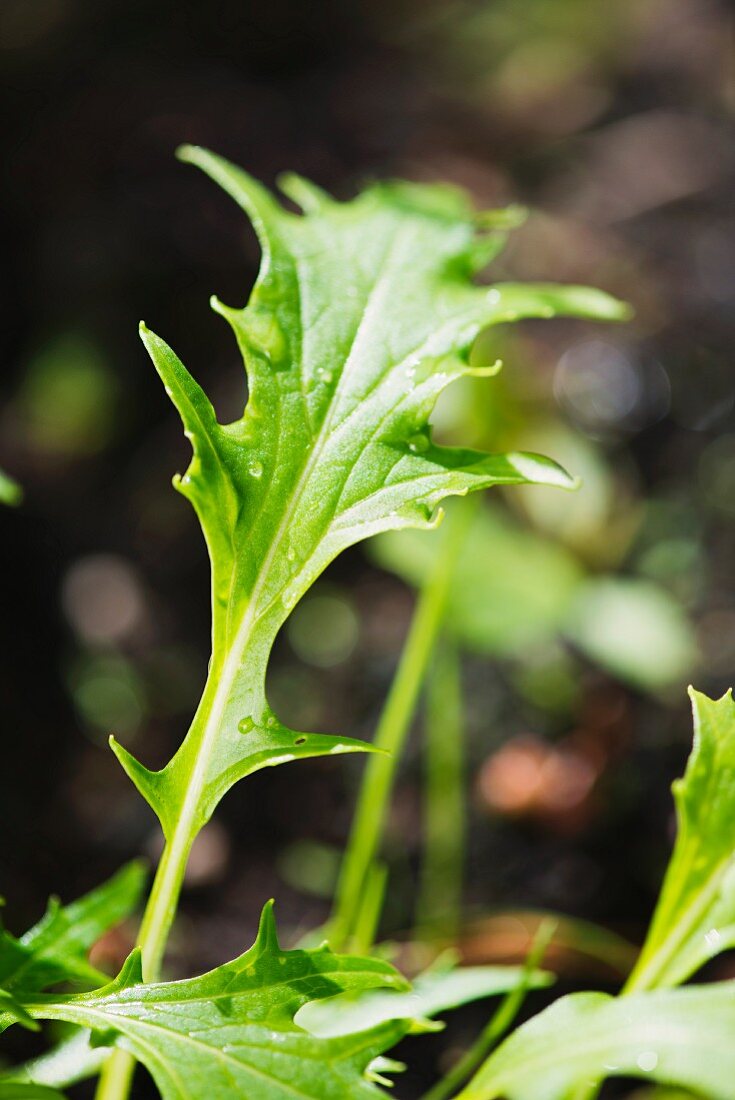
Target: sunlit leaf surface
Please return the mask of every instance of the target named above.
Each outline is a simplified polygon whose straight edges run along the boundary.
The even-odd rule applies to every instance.
[[[92,993],[62,997],[42,996],[24,1004],[30,1016],[41,1019],[62,1019],[93,1029],[105,1045],[113,1041],[133,1054],[148,1068],[165,1100],[229,1100],[234,1096],[246,1096],[251,1100],[349,1100],[380,1095],[364,1073],[371,1061],[398,1041],[410,1025],[405,1021],[385,1021],[355,1033],[332,1038],[317,1038],[294,1023],[294,1015],[306,1003],[347,991],[386,987],[404,990],[406,982],[390,965],[379,960],[335,955],[328,949],[283,951],[279,945],[270,905],[265,909],[255,946],[239,958],[200,977],[177,982],[140,984],[140,955],[134,954],[115,981]],[[0,1028],[13,1022],[0,1012]]]
[[[194,452],[190,466],[176,484],[197,510],[209,549],[213,576],[213,654],[207,687],[190,733],[174,759],[160,772],[152,773],[115,745],[123,766],[156,811],[168,836],[182,817],[199,827],[233,783],[256,769],[304,757],[359,750],[360,743],[286,729],[267,705],[264,686],[267,662],[275,636],[297,601],[332,559],[351,544],[385,530],[434,525],[442,498],[492,486],[533,482],[569,487],[573,480],[554,462],[534,454],[492,454],[434,444],[428,422],[437,397],[453,380],[472,373],[492,375],[498,366],[471,367],[469,353],[475,337],[486,325],[559,314],[610,320],[625,317],[627,308],[604,293],[581,287],[506,284],[478,287],[472,277],[496,246],[463,192],[442,185],[374,184],[351,202],[338,203],[305,180],[286,176],[281,188],[304,212],[293,214],[247,174],[203,150],[186,147],[181,157],[204,168],[244,208],[256,229],[264,255],[259,277],[245,309],[213,305],[231,325],[246,363],[249,397],[243,416],[233,424],[221,425],[208,398],[168,346],[144,326],[142,337],[180,415]]]
[[[588,1094],[584,1087],[610,1076],[635,1077],[688,1088],[697,1094],[724,1100],[735,1099],[735,1044],[731,1043],[735,1021],[735,983],[729,982],[707,986],[636,994],[616,999],[597,993],[576,994],[563,998],[521,1027],[492,1055],[456,1100],[560,1100]]]

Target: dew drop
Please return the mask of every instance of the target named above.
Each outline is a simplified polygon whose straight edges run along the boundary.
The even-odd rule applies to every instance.
[[[297,601],[299,593],[297,587],[292,587],[283,592],[282,599],[283,604],[287,610],[293,609]]]
[[[241,734],[245,735],[251,732],[255,725],[254,719],[250,715],[241,719],[238,724],[238,730]]]
[[[658,1055],[653,1051],[644,1051],[637,1057],[637,1064],[638,1068],[645,1072],[651,1072],[656,1069],[658,1062]]]
[[[272,715],[267,718],[266,725],[270,728],[274,728],[277,724],[277,719]]]
[[[296,559],[296,551],[293,546],[289,546],[287,550],[287,558],[289,562],[294,562]]]
[[[263,473],[263,464],[258,460],[252,460],[248,466],[248,471],[251,476],[257,479],[261,477]]]
[[[320,381],[327,384],[331,383],[333,379],[333,372],[325,368],[317,368],[317,375]]]
[[[500,301],[501,296],[499,290],[495,289],[490,289],[487,294],[487,301],[491,303],[496,303]]]
[[[422,453],[429,449],[429,441],[426,435],[419,433],[410,438],[408,442],[409,450],[413,453]]]

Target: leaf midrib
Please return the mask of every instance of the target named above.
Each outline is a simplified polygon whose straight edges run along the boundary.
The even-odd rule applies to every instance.
[[[301,1100],[316,1100],[313,1093],[307,1093],[249,1061],[241,1061],[222,1048],[207,1043],[187,1033],[181,1032],[147,1018],[143,1020],[123,1015],[119,1017],[92,1006],[40,1006],[29,1005],[26,1010],[31,1014],[35,1012],[39,1018],[68,1020],[75,1016],[74,1022],[90,1027],[89,1017],[103,1021],[106,1027],[112,1026],[131,1042],[137,1042],[150,1052],[153,1060],[161,1064],[163,1070],[178,1081],[179,1077],[171,1063],[163,1058],[154,1044],[136,1032],[131,1035],[122,1027],[110,1022],[110,1015],[114,1016],[115,1021],[123,1021],[137,1029],[147,1029],[164,1032],[170,1041],[192,1045],[203,1050],[208,1057],[215,1057],[227,1065],[231,1065],[241,1072],[250,1072],[266,1081],[273,1083]],[[320,1040],[294,1025],[293,1036],[311,1039],[317,1044]],[[362,1047],[357,1047],[350,1052],[352,1057],[371,1046],[374,1038],[371,1034]],[[272,1029],[255,1021],[245,1026],[260,1027],[266,1033]],[[323,1059],[336,1064],[339,1059]],[[297,1060],[300,1054],[291,1054]],[[180,1094],[186,1098],[186,1090]],[[227,1072],[233,1074],[229,1067]]]

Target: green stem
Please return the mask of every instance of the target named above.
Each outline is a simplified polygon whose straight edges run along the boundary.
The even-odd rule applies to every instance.
[[[156,873],[141,925],[138,941],[142,953],[144,982],[158,981],[164,951],[176,912],[187,862],[195,834],[189,822],[189,828],[177,827],[165,848]],[[116,1050],[103,1066],[94,1100],[124,1100],[128,1097],[136,1064],[135,1059],[125,1051]]]
[[[444,1078],[425,1094],[422,1100],[447,1100],[454,1095],[477,1070],[495,1046],[511,1026],[527,995],[532,975],[541,963],[556,930],[556,921],[546,919],[538,929],[525,962],[521,982],[507,994],[475,1042]]]
[[[463,720],[460,659],[456,641],[446,637],[437,649],[427,687],[425,731],[424,779],[425,801],[425,847],[417,912],[418,927],[439,931],[451,939],[455,937],[460,919],[465,837]]]
[[[419,694],[443,619],[451,580],[467,524],[468,508],[456,509],[433,572],[420,594],[398,667],[376,731],[375,746],[383,752],[370,757],[364,772],[351,832],[338,883],[334,910],[328,926],[328,936],[333,950],[341,951],[350,943],[362,904],[366,879],[377,853],[384,830],[386,813],[397,770]]]
[[[94,1100],[124,1100],[128,1097],[137,1063],[134,1057],[126,1051],[116,1050],[107,1060],[102,1067]]]
[[[362,904],[357,917],[351,941],[351,948],[357,955],[368,955],[374,944],[384,901],[388,875],[388,868],[384,862],[375,860],[370,866],[366,879]]]
[[[193,770],[182,810],[167,841],[156,872],[141,924],[137,942],[142,954],[143,980],[148,983],[159,980],[164,952],[177,909],[185,872],[192,845],[201,825],[199,810],[203,780],[203,768]],[[187,740],[193,733],[199,747],[206,746],[218,729],[224,704],[231,686],[233,657],[231,653],[223,665],[212,659],[206,685]],[[123,1050],[115,1050],[103,1067],[94,1100],[128,1100],[136,1063],[135,1059]]]

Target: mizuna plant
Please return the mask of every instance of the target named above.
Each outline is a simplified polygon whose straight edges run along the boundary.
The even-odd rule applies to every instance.
[[[404,527],[431,528],[439,521],[441,499],[499,485],[539,483],[569,488],[574,482],[556,463],[534,454],[492,454],[435,445],[428,422],[437,397],[453,380],[468,374],[493,375],[499,365],[475,364],[470,353],[477,333],[496,323],[561,314],[604,320],[622,319],[627,307],[595,289],[546,285],[477,285],[472,277],[498,252],[514,213],[476,214],[461,192],[442,186],[375,185],[351,202],[340,204],[300,177],[286,176],[280,188],[303,212],[294,214],[245,173],[203,150],[186,147],[180,157],[205,169],[244,208],[257,231],[264,257],[248,306],[237,310],[212,301],[238,338],[248,374],[248,402],[240,420],[222,426],[208,398],[169,347],[143,325],[141,336],[179,414],[194,452],[188,470],[174,484],[196,509],[208,547],[212,572],[212,656],[200,704],[179,750],[161,771],[151,771],[112,739],[120,764],[160,819],[165,845],[143,916],[138,946],[113,982],[105,981],[86,962],[86,951],[103,931],[135,906],[142,882],[136,866],[68,909],[52,908],[42,923],[19,940],[5,933],[0,941],[0,1028],[60,1019],[81,1028],[65,1070],[25,1068],[0,1081],[0,1096],[42,1095],[101,1067],[98,1100],[125,1100],[137,1059],[145,1065],[165,1100],[368,1098],[379,1093],[379,1057],[425,1017],[474,997],[506,991],[507,998],[485,1038],[489,1047],[507,1028],[526,988],[546,982],[534,964],[487,973],[453,972],[423,976],[407,1009],[405,978],[381,959],[335,954],[332,947],[370,942],[380,902],[375,857],[395,764],[375,755],[366,780],[330,934],[331,947],[283,951],[268,904],[253,948],[205,975],[175,982],[160,981],[162,961],[192,843],[232,785],[261,768],[309,757],[370,750],[363,742],[288,729],[268,705],[264,682],[273,641],[294,605],[341,550],[376,533]],[[711,843],[712,868],[704,868],[687,796],[682,795],[684,855],[675,858],[652,932],[624,1002],[564,1000],[521,1029],[493,1054],[461,1096],[557,1097],[612,1070],[597,1056],[618,1017],[638,1011],[652,1051],[652,1011],[696,1023],[700,1001],[728,1021],[727,984],[711,995],[693,991],[636,992],[675,984],[697,967],[711,922],[724,944],[730,938],[729,845]],[[448,591],[448,563],[420,605],[377,745],[399,750],[431,653]],[[715,768],[704,733],[685,785],[700,806],[694,772]],[[716,1079],[677,1072],[686,1044],[676,1043],[664,1079],[707,1085]],[[729,792],[707,826],[721,840]],[[333,997],[367,995],[354,1012],[336,1009]],[[614,1047],[618,1072],[628,1072],[633,1056]],[[544,1084],[547,1065],[556,1066],[553,1088]],[[574,1030],[591,1037],[586,1045],[571,1042]],[[59,983],[70,983],[82,992],[56,992]]]

